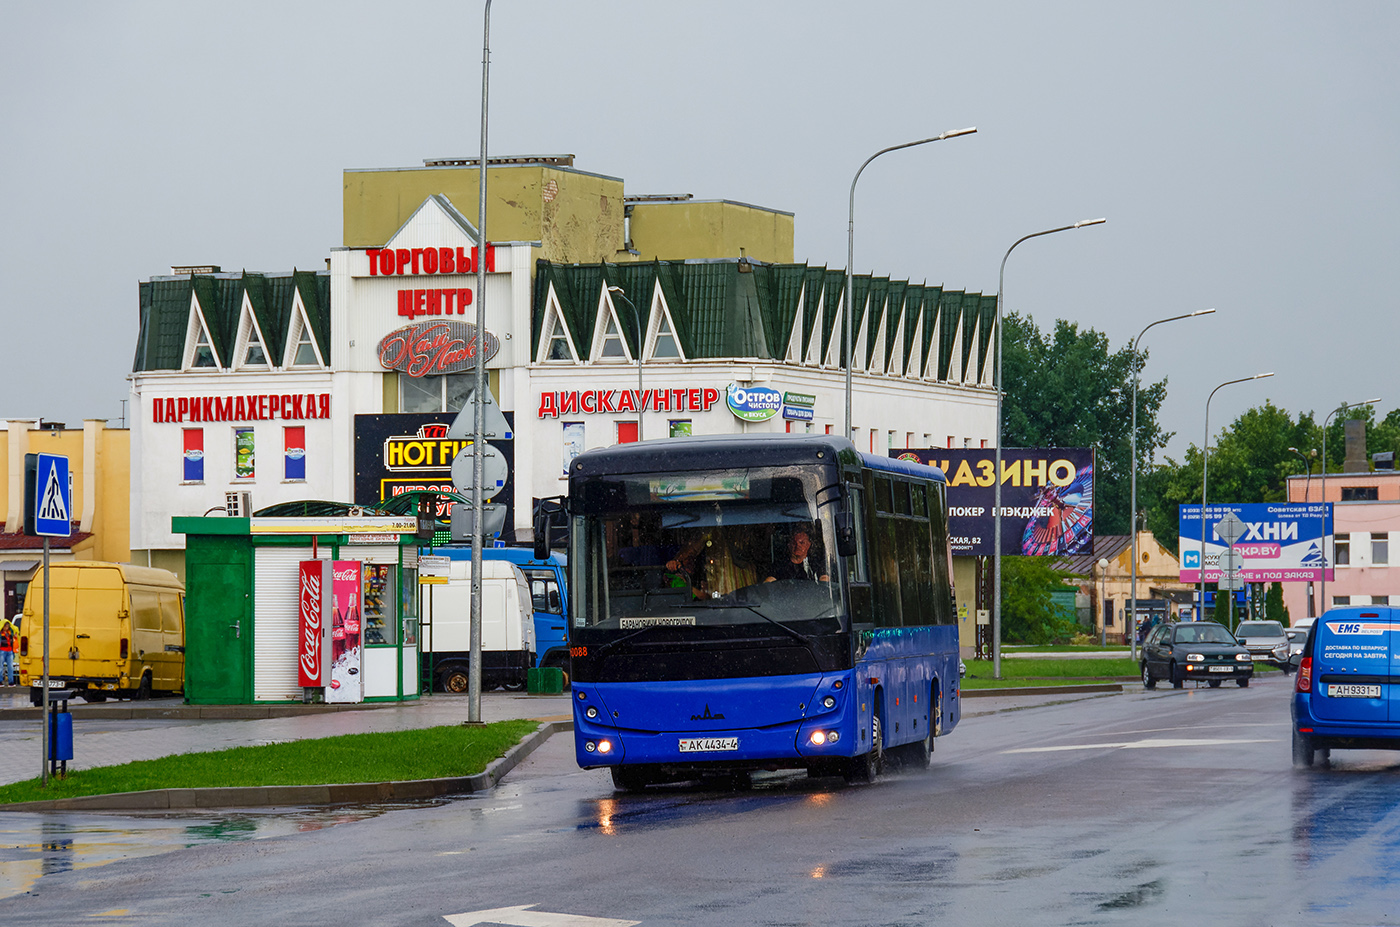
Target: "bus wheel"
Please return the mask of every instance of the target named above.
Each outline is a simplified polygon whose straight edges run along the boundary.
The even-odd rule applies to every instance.
[[[150,674],[143,674],[141,681],[135,695],[136,700],[150,700],[152,693],[152,678]]]
[[[616,789],[627,792],[640,792],[652,781],[651,777],[645,770],[627,766],[614,766],[611,770],[611,775]]]
[[[878,776],[883,766],[884,756],[881,725],[879,715],[872,717],[872,745],[869,752],[852,758],[850,766],[845,777],[848,782],[873,782]]]

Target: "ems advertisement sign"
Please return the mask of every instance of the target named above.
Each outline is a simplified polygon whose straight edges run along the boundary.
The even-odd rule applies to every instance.
[[[1062,556],[1093,554],[1093,510],[1094,454],[1091,448],[1006,448],[1001,453],[1002,515],[1002,555]],[[957,556],[988,556],[994,554],[996,449],[923,449],[890,450],[890,456],[942,468],[948,480],[947,501],[952,551]]]
[[[1331,548],[1332,513],[1330,503],[1251,503],[1206,506],[1204,556],[1205,582],[1218,582],[1223,574],[1220,564],[1221,555],[1230,545],[1216,533],[1216,526],[1230,512],[1244,524],[1243,532],[1234,545],[1242,561],[1237,577],[1246,582],[1302,582],[1334,578],[1331,563],[1324,569],[1324,557]],[[1201,505],[1181,505],[1179,509],[1179,542],[1180,579],[1184,582],[1197,583],[1201,581],[1202,555],[1202,530]]]
[[[779,390],[760,386],[743,387],[731,382],[726,391],[727,405],[732,414],[741,421],[750,422],[763,422],[774,417],[783,405],[783,395]]]

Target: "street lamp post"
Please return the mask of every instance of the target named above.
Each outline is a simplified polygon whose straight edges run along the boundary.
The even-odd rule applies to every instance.
[[[1327,505],[1326,482],[1328,460],[1326,451],[1327,433],[1328,426],[1333,416],[1352,408],[1378,403],[1380,399],[1376,398],[1355,403],[1344,403],[1325,417],[1322,433],[1321,497],[1321,502]],[[1329,559],[1324,544],[1323,557],[1323,572],[1321,584],[1321,596],[1320,611],[1324,612],[1328,609],[1326,597],[1326,572]],[[1333,526],[1335,534],[1335,523]]]
[[[1206,581],[1205,540],[1207,489],[1209,426],[1209,405],[1215,393],[1225,386],[1274,376],[1271,372],[1225,381],[1213,389],[1209,395],[1205,407],[1205,436],[1202,447],[1203,479],[1201,513],[1200,561],[1199,572],[1200,591],[1199,596],[1199,620],[1205,620],[1205,585]]]
[[[469,627],[468,724],[481,724],[482,646],[482,589],[484,526],[483,486],[485,465],[484,408],[485,376],[485,354],[478,349],[474,373],[473,418],[473,485],[471,497],[473,515]],[[484,342],[486,295],[485,276],[487,241],[485,232],[487,199],[489,67],[489,29],[491,0],[486,0],[484,7],[481,117],[479,178],[477,283],[475,296],[476,314],[474,338],[479,349]]]
[[[878,151],[865,160],[857,171],[852,181],[849,198],[848,233],[848,257],[846,277],[844,322],[845,410],[845,436],[850,441],[852,433],[852,346],[854,234],[854,210],[856,185],[863,171],[873,160],[886,153],[942,140],[977,133],[976,127],[946,131],[937,136],[889,147]]]
[[[1304,465],[1304,473],[1306,474],[1305,489],[1305,503],[1310,501],[1310,488],[1311,464],[1307,457],[1296,447],[1288,447],[1287,450],[1297,456]]]
[[[1106,571],[1110,562],[1105,558],[1100,558],[1097,562],[1100,583],[1099,610],[1099,621],[1101,625],[1101,648],[1106,648],[1106,629],[1107,613],[1105,609],[1106,595]]]
[[[645,409],[643,403],[643,352],[644,346],[643,339],[644,335],[640,322],[640,316],[637,309],[621,287],[615,286],[609,286],[608,291],[624,301],[629,307],[634,317],[634,323],[637,333],[637,362],[638,384],[638,441],[643,440],[643,421]]]
[[[1148,330],[1157,325],[1173,321],[1211,314],[1217,310],[1211,308],[1157,320],[1146,325],[1129,346],[1134,368],[1132,388],[1131,447],[1130,510],[1131,554],[1132,558],[1129,625],[1127,630],[1130,646],[1130,656],[1135,663],[1137,656],[1136,644],[1137,622],[1137,612],[1136,607],[1138,591],[1137,573],[1139,560],[1138,545],[1138,516],[1136,500],[1137,467],[1138,461],[1136,447],[1137,394],[1140,378],[1140,361],[1137,350],[1142,338]]]
[[[993,677],[1000,679],[1001,643],[1001,559],[1002,500],[1001,489],[1002,465],[1001,461],[1003,416],[1002,337],[1002,313],[1004,290],[1004,272],[1007,260],[1016,247],[1030,239],[1056,233],[1106,223],[1105,218],[1078,221],[1071,225],[1041,231],[1024,236],[1014,242],[1008,249],[1001,262],[995,311],[996,349],[995,378],[996,400],[996,430],[994,476],[994,582],[992,610]]]

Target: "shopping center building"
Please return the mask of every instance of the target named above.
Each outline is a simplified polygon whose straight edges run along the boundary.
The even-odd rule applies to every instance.
[[[446,434],[474,383],[474,364],[481,360],[508,427],[489,442],[506,475],[493,500],[507,508],[502,540],[530,538],[532,500],[563,494],[566,463],[583,449],[680,434],[840,432],[844,429],[843,271],[793,261],[793,214],[760,206],[683,196],[627,196],[621,179],[578,170],[569,156],[492,159],[488,172],[487,248],[477,248],[478,170],[474,159],[430,161],[417,168],[345,171],[343,244],[330,252],[326,268],[269,273],[182,266],[140,283],[141,323],[131,384],[131,544],[133,560],[183,572],[184,536],[172,531],[172,519],[232,510],[242,514],[308,499],[370,505],[407,490],[451,486],[451,462],[466,444]],[[856,446],[880,454],[892,447],[991,447],[996,428],[992,367],[995,296],[860,274],[854,284],[853,421]],[[474,316],[484,295],[486,332],[477,339]],[[485,265],[485,293],[477,293],[477,263]]]

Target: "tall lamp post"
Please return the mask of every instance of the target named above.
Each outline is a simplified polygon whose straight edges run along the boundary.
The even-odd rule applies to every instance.
[[[1274,376],[1273,372],[1267,372],[1248,377],[1235,379],[1222,383],[1213,389],[1209,395],[1205,407],[1205,436],[1202,447],[1203,478],[1201,511],[1200,568],[1199,580],[1200,586],[1200,612],[1198,618],[1203,621],[1205,617],[1205,581],[1206,572],[1205,549],[1207,490],[1209,427],[1209,407],[1215,393],[1225,386]]]
[[[1326,449],[1327,429],[1332,417],[1349,409],[1377,403],[1381,400],[1376,398],[1355,403],[1344,403],[1327,415],[1324,421],[1322,439],[1321,494],[1321,500],[1324,505],[1327,503],[1326,480],[1328,461]],[[1321,584],[1321,600],[1319,613],[1325,612],[1328,608],[1326,597],[1326,571],[1328,563],[1327,551],[1324,544],[1323,557],[1323,574]]]
[[[645,409],[643,403],[642,391],[643,381],[643,352],[644,348],[643,339],[644,334],[640,322],[640,316],[637,309],[621,287],[615,286],[609,286],[608,291],[626,303],[634,316],[634,323],[637,333],[637,349],[638,397],[638,441],[643,440],[643,421]]]
[[[481,724],[482,592],[484,521],[483,490],[485,463],[484,413],[485,367],[484,352],[478,351],[475,366],[473,405],[473,469],[472,508],[473,514],[469,630],[468,724]],[[476,314],[474,339],[479,348],[484,340],[486,295],[485,276],[487,241],[485,232],[487,192],[487,144],[489,81],[489,29],[491,0],[485,0],[484,11],[479,180],[478,243],[475,303]]]
[[[1130,509],[1131,554],[1132,558],[1130,602],[1130,617],[1126,635],[1129,639],[1131,659],[1136,663],[1137,603],[1138,586],[1137,575],[1139,558],[1138,547],[1138,515],[1136,499],[1137,467],[1138,463],[1136,442],[1137,398],[1140,376],[1140,360],[1137,350],[1142,338],[1150,328],[1160,324],[1214,313],[1216,309],[1210,308],[1154,321],[1145,326],[1132,342],[1130,348],[1134,369],[1132,387]]]
[[[845,375],[845,436],[850,441],[852,432],[852,345],[854,226],[855,189],[862,172],[873,160],[889,152],[922,145],[942,140],[977,133],[976,127],[946,131],[937,136],[885,148],[872,155],[863,162],[853,178],[849,198],[848,237],[848,256],[845,291],[844,329]]]
[[[1001,484],[1002,466],[1001,462],[1003,417],[1002,334],[1002,319],[1004,288],[1004,272],[1007,260],[1016,247],[1030,239],[1060,232],[1106,223],[1105,218],[1078,221],[1071,225],[1045,230],[1023,236],[1012,244],[1004,256],[1000,266],[999,283],[995,310],[996,350],[995,378],[996,400],[996,433],[994,475],[994,582],[992,614],[993,677],[1000,679],[1001,645],[1001,567],[1002,503]]]
[[[1099,621],[1101,625],[1101,648],[1106,647],[1106,624],[1108,614],[1105,609],[1106,597],[1106,572],[1110,562],[1105,558],[1100,558],[1097,562],[1099,577],[1100,592],[1098,609],[1099,613]]]
[[[1297,447],[1288,447],[1287,450],[1297,456],[1304,465],[1304,473],[1306,474],[1305,489],[1305,497],[1304,502],[1310,502],[1310,489],[1311,463],[1308,458]],[[1313,453],[1316,454],[1315,448]]]

